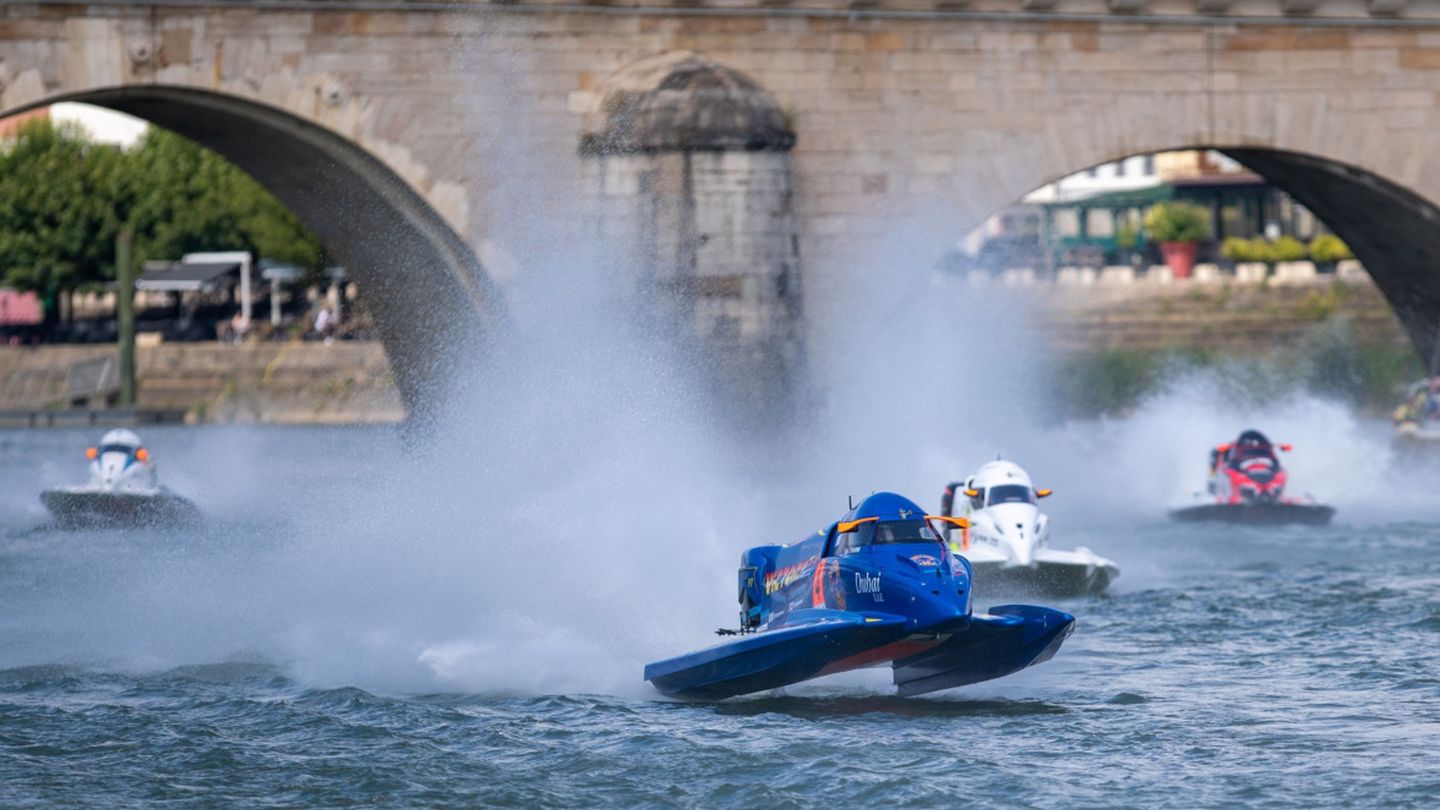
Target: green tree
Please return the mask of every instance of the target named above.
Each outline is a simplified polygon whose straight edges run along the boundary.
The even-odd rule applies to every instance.
[[[127,220],[136,230],[136,254],[138,259],[172,259],[189,252],[217,250],[243,250],[310,269],[321,269],[327,260],[321,244],[287,208],[249,176],[213,152],[168,131],[152,128],[138,147],[127,158],[126,180],[134,203]]]
[[[125,155],[116,147],[87,143],[84,131],[74,126],[57,126],[45,120],[24,124],[13,141],[0,151],[0,284],[41,294],[48,322],[54,320],[60,295],[113,278],[114,240],[124,216],[124,205],[117,204]]]
[[[289,210],[248,175],[213,152],[168,131],[152,128],[134,149],[89,143],[83,128],[37,120],[22,127],[14,140],[0,149],[0,285],[39,293],[45,303],[47,322],[56,318],[60,296],[114,279],[114,241],[122,225],[134,227],[136,260],[173,259],[191,251],[242,250],[316,271],[328,263],[322,245]]]

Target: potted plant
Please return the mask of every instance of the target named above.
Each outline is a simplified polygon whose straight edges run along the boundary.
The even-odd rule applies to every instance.
[[[1338,261],[1353,259],[1353,254],[1348,247],[1339,237],[1332,234],[1319,234],[1310,243],[1309,248],[1311,259],[1315,262],[1317,271],[1321,273],[1334,273]]]
[[[1243,262],[1249,262],[1255,260],[1250,240],[1240,237],[1233,236],[1224,238],[1220,247],[1220,254],[1230,264],[1228,269],[1233,270],[1234,265]]]
[[[1165,262],[1172,270],[1176,278],[1189,278],[1198,254],[1198,243],[1209,238],[1210,234],[1208,211],[1198,206],[1181,202],[1164,202],[1151,207],[1145,217],[1145,230],[1150,240],[1159,243]]]
[[[1249,245],[1248,249],[1249,255],[1248,261],[1262,263],[1271,266],[1277,261],[1274,243],[1263,236],[1255,236],[1249,240]]]
[[[1281,236],[1271,243],[1272,261],[1276,263],[1285,262],[1301,261],[1307,257],[1308,251],[1304,243],[1291,236]]]

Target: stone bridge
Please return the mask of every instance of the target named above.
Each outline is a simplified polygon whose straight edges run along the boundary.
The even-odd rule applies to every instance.
[[[80,100],[136,114],[224,153],[287,202],[350,268],[374,307],[400,386],[413,413],[443,397],[446,350],[464,345],[478,361],[506,329],[507,282],[544,251],[544,208],[517,204],[505,176],[521,161],[542,166],[549,199],[572,199],[628,252],[615,284],[642,311],[660,316],[760,400],[801,365],[834,363],[823,351],[843,286],[858,274],[885,272],[881,244],[916,262],[932,261],[975,223],[1034,187],[1083,168],[1138,153],[1189,147],[1222,148],[1284,188],[1333,227],[1368,266],[1425,359],[1440,356],[1440,149],[1440,19],[1431,7],[1389,0],[722,0],[566,3],[327,0],[175,0],[69,3],[36,0],[0,7],[0,111],[7,114],[60,100]]]

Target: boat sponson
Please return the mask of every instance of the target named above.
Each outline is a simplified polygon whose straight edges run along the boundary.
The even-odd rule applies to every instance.
[[[180,496],[164,491],[152,493],[100,492],[79,490],[53,489],[42,492],[41,497],[43,503],[63,528],[129,527],[167,525],[181,525],[199,520],[199,511],[191,501]]]
[[[1324,525],[1329,523],[1335,513],[1335,508],[1326,505],[1295,503],[1249,503],[1245,504],[1205,504],[1171,511],[1170,516],[1173,520],[1184,522],[1203,522],[1208,521],[1250,525],[1280,525],[1291,524]]]
[[[911,696],[998,678],[1050,659],[1073,630],[1075,618],[1069,614],[1048,608],[1025,605],[1005,605],[991,608],[988,615],[974,614],[968,631],[956,634],[944,643],[924,652],[893,662],[894,681],[901,696]]]
[[[804,611],[813,620],[751,635],[674,658],[651,663],[645,667],[644,677],[665,695],[695,699],[715,700],[788,685],[814,677],[830,663],[878,646],[896,641],[907,634],[907,622],[903,617],[866,615],[834,610],[815,609]]]

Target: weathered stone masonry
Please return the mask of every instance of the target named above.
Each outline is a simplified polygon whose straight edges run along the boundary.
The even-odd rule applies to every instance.
[[[690,272],[695,335],[753,341],[762,353],[803,352],[810,366],[829,364],[823,330],[849,278],[884,270],[866,259],[903,223],[907,255],[938,255],[971,225],[1036,185],[1085,167],[1135,153],[1197,145],[1231,148],[1264,168],[1355,245],[1426,357],[1440,322],[1440,238],[1435,231],[1440,182],[1435,136],[1440,127],[1440,25],[1404,5],[1378,16],[1356,1],[1315,7],[1250,0],[1200,18],[1188,3],[1114,5],[1065,3],[1034,13],[1002,0],[975,0],[959,12],[919,1],[852,8],[839,4],[645,8],[331,1],[197,4],[9,4],[0,9],[0,106],[8,112],[62,97],[81,97],[150,114],[236,157],[322,231],[353,249],[346,259],[370,286],[395,299],[392,322],[380,325],[412,406],[446,370],[425,359],[449,340],[418,327],[470,318],[483,322],[504,291],[485,281],[473,257],[505,248],[507,214],[492,192],[507,168],[503,150],[523,148],[581,194],[630,194],[655,204],[689,194],[689,215],[613,224],[652,241],[644,285],[664,287],[671,275]],[[778,108],[795,141],[792,149],[657,150],[607,158],[602,170],[581,146],[604,117],[604,96],[634,65],[685,53],[754,83]],[[252,127],[244,140],[204,125],[220,106],[230,127]],[[370,220],[350,201],[366,194],[387,216]],[[788,196],[793,218],[763,213]]]

